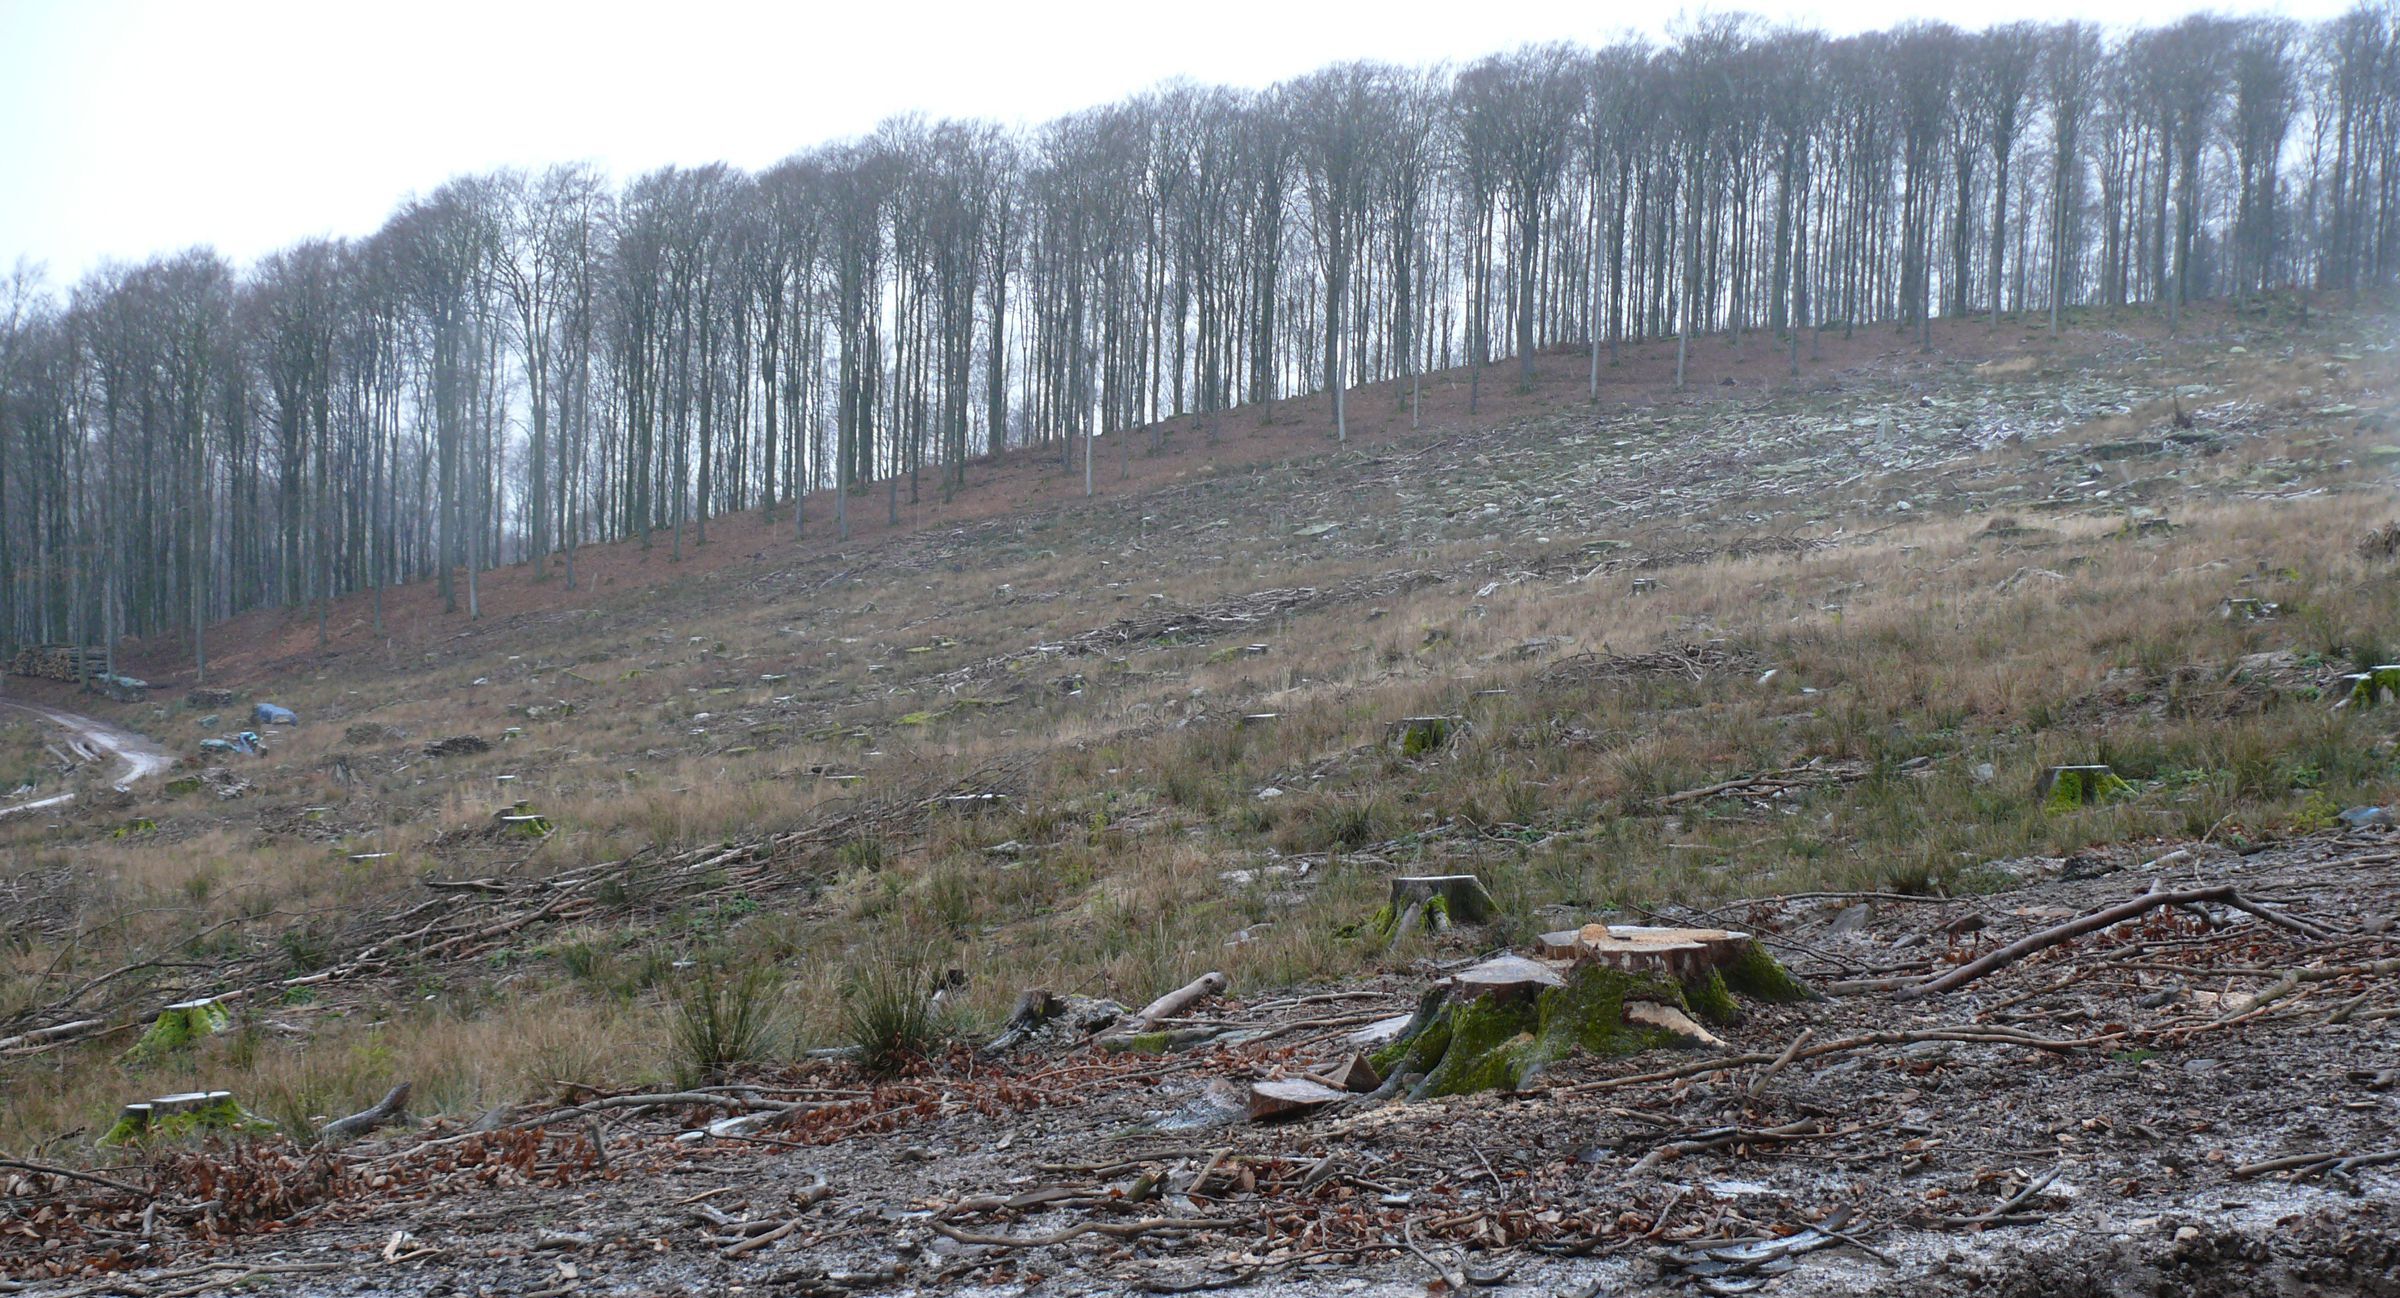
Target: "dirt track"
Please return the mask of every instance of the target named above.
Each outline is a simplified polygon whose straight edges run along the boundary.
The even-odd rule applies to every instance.
[[[173,756],[145,737],[93,717],[40,704],[0,699],[0,707],[28,715],[66,731],[71,742],[112,755],[122,764],[113,788],[123,790],[168,768],[174,760]],[[0,808],[0,817],[66,803],[75,797],[74,792],[64,792]]]

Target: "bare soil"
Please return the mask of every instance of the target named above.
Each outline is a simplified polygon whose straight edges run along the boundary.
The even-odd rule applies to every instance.
[[[1491,1293],[1679,1293],[1700,1282],[1691,1256],[1841,1219],[1843,1240],[1795,1258],[1774,1293],[2390,1294],[2400,1147],[2391,1101],[2400,1059],[2373,961],[2390,959],[2400,900],[2400,837],[2383,829],[2317,837],[2245,856],[2199,844],[2162,864],[2120,853],[2025,864],[2026,884],[1977,898],[1773,898],[1669,918],[1738,923],[1769,936],[1794,969],[1829,987],[1881,970],[1931,968],[2151,889],[2221,883],[2335,935],[2313,943],[2229,909],[2164,910],[2049,949],[1956,992],[1907,1004],[1865,989],[1809,1004],[1757,1009],[1726,1033],[1728,1058],[1778,1055],[1798,1037],[1862,1045],[1780,1070],[1675,1052],[1560,1067],[1527,1092],[1415,1103],[1362,1101],[1336,1113],[1263,1126],[1239,1117],[1248,1082],[1340,1058],[1358,1022],[1407,1012],[1424,986],[1472,955],[1465,940],[1381,980],[1212,1005],[1195,1023],[1284,1029],[1265,1042],[1162,1057],[1105,1054],[1059,1041],[993,1060],[962,1054],[909,1078],[870,1084],[844,1064],[808,1065],[739,1094],[818,1105],[727,1140],[693,1135],[718,1113],[681,1104],[462,1139],[452,1123],[351,1147],[339,1168],[303,1155],[257,1153],[230,1166],[166,1156],[151,1174],[218,1198],[175,1228],[144,1235],[140,1208],[108,1191],[19,1175],[12,1189],[74,1205],[37,1228],[65,1251],[150,1273],[143,1292],[256,1270],[275,1293],[814,1292],[959,1293],[1428,1292],[1439,1268],[1492,1279]],[[771,1246],[726,1257],[741,1235],[696,1217],[698,1204],[734,1220],[800,1224]],[[1799,1133],[1744,1140],[1634,1168],[1661,1145],[1734,1129]],[[1132,1227],[1163,1218],[1187,1225],[1026,1246],[1020,1242],[1085,1226]],[[2328,975],[2252,1010],[2242,1002],[2293,969]],[[2273,1167],[2298,1155],[2369,1158],[2357,1166]],[[1866,905],[1867,923],[1833,934],[1833,916]],[[20,1277],[39,1275],[41,1250],[15,1253]],[[253,1231],[212,1246],[210,1224]],[[107,1292],[86,1281],[35,1292]],[[1943,1042],[1940,1032],[2020,1035]],[[831,1195],[798,1207],[821,1176]]]

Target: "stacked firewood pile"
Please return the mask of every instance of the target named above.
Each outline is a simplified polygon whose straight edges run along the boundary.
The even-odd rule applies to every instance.
[[[84,679],[87,671],[95,676],[107,671],[105,648],[68,645],[23,646],[8,663],[8,672],[20,676],[71,682]]]

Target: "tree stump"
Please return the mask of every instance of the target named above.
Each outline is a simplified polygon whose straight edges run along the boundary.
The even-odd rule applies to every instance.
[[[2374,707],[2386,697],[2400,695],[2400,664],[2372,666],[2361,672],[2349,674],[2338,679],[2348,687],[2342,693],[2342,706],[2364,709]]]
[[[2061,812],[2130,793],[2132,788],[2106,765],[2083,765],[2047,768],[2037,784],[2036,795],[2047,811]]]
[[[1402,718],[1387,725],[1387,741],[1398,747],[1404,756],[1415,757],[1444,747],[1465,724],[1463,718],[1451,716],[1419,716]]]
[[[1679,979],[1692,978],[1735,962],[1752,941],[1747,934],[1722,930],[1594,924],[1576,930],[1542,935],[1538,948],[1548,958],[1599,963],[1628,972],[1659,973]]]
[[[262,1133],[275,1131],[274,1124],[247,1112],[225,1091],[201,1091],[170,1095],[123,1106],[118,1122],[97,1141],[101,1146],[114,1147],[161,1138],[173,1139],[197,1133],[218,1134]]]
[[[1815,994],[1746,934],[1717,930],[1594,925],[1544,936],[1541,958],[1503,956],[1460,972],[1427,991],[1408,1027],[1369,1058],[1381,1075],[1416,1074],[1411,1099],[1523,1087],[1549,1065],[1579,1053],[1610,1059],[1658,1048],[1715,1048],[1724,1044],[1702,1024],[1737,1022],[1742,1012],[1738,997],[1775,1003],[1815,999]]]
[[[156,1063],[186,1048],[198,1039],[228,1030],[231,1025],[231,1014],[218,999],[203,999],[172,1004],[164,1008],[144,1034],[126,1053],[125,1060],[137,1064]]]
[[[1475,875],[1397,876],[1390,880],[1390,900],[1373,916],[1372,925],[1377,933],[1396,942],[1401,935],[1422,928],[1433,931],[1444,931],[1454,923],[1480,923],[1488,919],[1497,907],[1481,880]]]

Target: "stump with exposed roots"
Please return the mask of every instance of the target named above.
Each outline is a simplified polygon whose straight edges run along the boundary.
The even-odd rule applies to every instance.
[[[1815,994],[1747,934],[1722,930],[1593,925],[1542,937],[1538,957],[1502,956],[1462,971],[1427,991],[1408,1027],[1371,1060],[1383,1076],[1411,1076],[1410,1098],[1522,1089],[1551,1064],[1579,1053],[1608,1058],[1662,1048],[1713,1048],[1723,1045],[1707,1027],[1739,1021],[1742,1000],[1778,1003],[1815,999]]]

